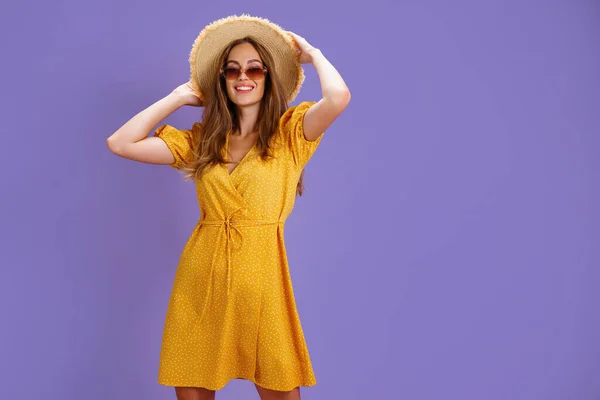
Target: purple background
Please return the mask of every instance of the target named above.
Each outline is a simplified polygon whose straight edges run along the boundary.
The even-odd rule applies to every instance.
[[[343,75],[354,96],[350,106],[328,131],[306,171],[307,189],[287,223],[286,239],[298,305],[318,384],[301,390],[305,399],[516,400],[591,400],[600,398],[600,252],[599,248],[600,6],[597,1],[370,1],[360,6],[344,1],[262,2],[124,1],[40,1],[3,4],[0,15],[2,146],[2,191],[0,213],[1,399],[175,399],[173,389],[155,383],[165,313],[180,252],[199,216],[192,183],[185,183],[173,169],[120,159],[108,151],[104,140],[131,117],[188,79],[188,53],[197,34],[206,24],[221,17],[244,12],[268,18],[318,46]],[[258,399],[251,382],[233,380],[216,396],[220,399]],[[307,81],[297,101],[318,100],[321,88],[313,67],[307,65]],[[173,114],[165,121],[185,129],[199,118],[200,109],[188,107]]]

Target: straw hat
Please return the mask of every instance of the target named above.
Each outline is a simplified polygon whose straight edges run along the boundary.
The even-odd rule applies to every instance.
[[[195,40],[189,57],[190,67],[190,80],[193,88],[204,101],[205,94],[211,92],[217,83],[218,72],[221,67],[219,57],[232,41],[249,36],[266,48],[274,59],[274,64],[267,67],[274,69],[282,85],[288,101],[291,102],[297,95],[305,78],[303,68],[299,62],[298,45],[284,29],[266,19],[243,14],[239,16],[231,16],[214,21],[203,29]]]

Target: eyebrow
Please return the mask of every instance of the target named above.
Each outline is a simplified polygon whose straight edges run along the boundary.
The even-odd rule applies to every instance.
[[[262,64],[262,62],[260,60],[256,59],[252,59],[247,61],[247,64],[254,62],[258,62]],[[233,63],[240,65],[239,61],[231,60],[229,62],[228,60],[226,64]]]

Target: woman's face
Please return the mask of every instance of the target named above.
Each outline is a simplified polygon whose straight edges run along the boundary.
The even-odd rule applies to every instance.
[[[265,84],[265,76],[256,76],[257,68],[262,68],[263,64],[261,59],[255,48],[249,43],[241,43],[232,48],[227,59],[224,69],[230,70],[230,76],[226,77],[226,82],[227,94],[230,100],[239,107],[245,107],[259,104],[264,94]],[[239,76],[235,76],[234,70],[240,72]],[[251,69],[249,73],[250,77],[246,74],[247,69]]]

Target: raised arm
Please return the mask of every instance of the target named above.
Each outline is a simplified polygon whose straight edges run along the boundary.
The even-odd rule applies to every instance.
[[[169,115],[184,105],[201,106],[202,102],[194,93],[188,82],[179,86],[168,95],[148,107],[134,116],[109,137],[106,142],[110,151],[118,156],[136,161],[154,164],[172,164],[175,160],[172,153],[164,141],[158,137],[148,136],[153,128]]]
[[[343,79],[336,69],[325,57],[319,49],[312,46],[302,37],[292,32],[288,32],[298,44],[301,50],[300,59],[300,63],[312,63],[319,77],[322,93],[322,99],[320,100],[306,112],[303,123],[304,129],[304,135],[308,141],[312,141],[319,137],[335,120],[339,116],[349,103],[351,96],[350,92]]]

